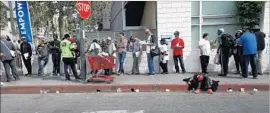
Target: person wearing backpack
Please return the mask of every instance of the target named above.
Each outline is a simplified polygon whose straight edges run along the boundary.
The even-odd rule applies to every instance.
[[[245,27],[244,33],[241,35],[239,43],[243,48],[244,62],[244,66],[243,70],[242,75],[243,78],[247,78],[249,74],[248,71],[249,62],[251,65],[253,78],[256,79],[257,79],[258,74],[257,71],[257,62],[256,58],[257,50],[257,40],[255,34],[254,34],[250,32],[248,27]]]
[[[218,41],[219,45],[217,53],[220,54],[220,59],[221,69],[222,69],[220,74],[218,75],[221,76],[227,76],[228,72],[228,67],[229,59],[232,54],[232,51],[234,47],[234,41],[232,36],[228,34],[226,34],[225,35],[224,30],[225,29],[221,28],[217,30],[218,37]]]

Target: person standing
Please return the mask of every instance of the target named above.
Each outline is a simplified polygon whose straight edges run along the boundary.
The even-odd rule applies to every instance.
[[[89,52],[91,56],[95,56],[99,55],[102,51],[102,50],[101,46],[96,42],[99,42],[95,39],[94,39],[91,44],[88,50],[88,52]],[[98,70],[91,70],[91,73],[96,74],[98,73]]]
[[[240,68],[238,67],[241,67],[241,71],[242,73],[243,63],[243,52],[242,48],[239,44],[240,37],[242,34],[242,30],[238,30],[236,34],[235,35],[235,40],[234,38],[235,44],[235,48],[234,46],[233,54],[235,62],[236,70],[237,70],[235,74],[240,74]]]
[[[75,63],[73,54],[72,54],[74,47],[73,49],[72,43],[68,40],[70,39],[70,35],[69,34],[65,34],[64,36],[64,40],[61,41],[60,45],[61,53],[63,60],[64,64],[64,68],[66,79],[66,80],[70,80],[70,76],[68,72],[68,66],[70,66],[75,77],[75,79],[82,79],[78,76]]]
[[[265,33],[260,31],[260,27],[257,25],[255,25],[253,29],[254,31],[254,33],[256,37],[257,41],[257,45],[258,59],[258,64],[257,62],[258,66],[257,64],[258,70],[258,74],[261,75],[263,74],[262,67],[262,53],[265,48],[265,39],[266,35]]]
[[[243,35],[241,35],[239,43],[243,48],[243,52],[245,64],[244,69],[242,73],[242,76],[245,78],[247,78],[249,73],[248,72],[248,68],[250,62],[251,65],[253,78],[256,79],[258,75],[257,71],[257,67],[256,63],[257,63],[256,59],[257,49],[257,42],[255,34],[254,34],[250,32],[248,27],[245,27],[245,30]]]
[[[44,75],[44,67],[47,65],[49,57],[49,49],[47,44],[43,42],[45,41],[43,40],[42,39],[40,43],[37,47],[38,61],[39,67],[38,71],[38,75],[41,76],[43,73]]]
[[[60,41],[58,39],[57,35],[53,35],[53,41],[50,42],[49,45],[50,50],[52,55],[53,69],[53,74],[54,76],[59,75],[60,75],[60,62],[61,58],[60,47]]]
[[[11,67],[12,74],[15,79],[15,80],[19,80],[19,76],[18,76],[15,64],[15,59],[14,61],[15,53],[16,49],[15,49],[14,45],[11,41],[7,41],[6,38],[6,36],[1,36],[0,39],[1,37],[0,42],[1,40],[0,47],[0,59],[2,62],[5,69],[5,72],[7,80],[6,82],[11,82],[11,78],[10,69]]]
[[[159,62],[161,69],[162,67],[163,72],[160,74],[168,74],[168,66],[167,66],[169,58],[168,45],[165,39],[161,39],[160,42],[161,44],[160,49],[161,55],[160,64]]]
[[[147,37],[146,44],[146,51],[147,55],[148,67],[149,71],[148,75],[155,75],[155,71],[154,60],[155,55],[154,57],[151,53],[151,50],[155,49],[157,45],[156,42],[156,38],[151,32],[149,29],[145,29],[145,33]]]
[[[26,76],[30,76],[32,73],[32,66],[31,61],[32,53],[32,49],[31,45],[27,42],[26,37],[23,36],[22,38],[22,42],[20,46],[20,50],[22,55],[22,58],[28,73],[24,75]]]
[[[171,45],[171,49],[173,49],[173,56],[175,67],[176,73],[180,73],[178,64],[180,61],[180,65],[183,73],[187,73],[186,72],[183,59],[183,52],[184,46],[185,48],[184,42],[182,38],[180,38],[179,33],[180,35],[179,31],[175,31],[174,34],[175,38],[172,40]]]
[[[141,53],[141,49],[140,40],[135,36],[131,36],[129,41],[128,44],[128,49],[131,53],[132,51],[133,62],[132,71],[131,69],[131,74],[135,74],[139,75],[140,73],[139,69],[139,65],[140,61],[139,60]]]
[[[116,58],[116,49],[115,45],[112,41],[111,37],[108,37],[106,40],[107,43],[105,44],[106,46],[104,52],[108,54],[108,55],[113,57]],[[111,75],[113,73],[113,69],[105,69],[105,75]],[[115,65],[115,61],[114,59],[114,63]]]
[[[228,72],[228,68],[229,58],[230,57],[232,52],[231,52],[234,47],[234,43],[233,38],[231,35],[227,34],[224,33],[224,29],[223,28],[219,28],[217,32],[218,36],[218,40],[219,46],[217,52],[219,55],[220,53],[221,69],[222,69],[220,74],[217,75],[220,76],[227,76]]]
[[[118,43],[117,44],[117,49],[119,61],[119,67],[118,74],[124,74],[124,65],[123,67],[125,60],[126,56],[127,44],[127,40],[124,36],[124,34],[122,31],[120,34],[120,38]]]
[[[207,74],[208,72],[207,73],[207,69],[209,62],[210,55],[211,51],[211,48],[210,43],[208,39],[208,33],[204,33],[203,36],[203,38],[199,41],[200,55],[201,55],[200,58],[202,72],[203,74]]]

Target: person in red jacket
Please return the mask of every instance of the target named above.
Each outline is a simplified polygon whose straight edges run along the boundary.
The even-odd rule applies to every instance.
[[[180,35],[179,31],[175,31],[174,34],[175,38],[172,40],[171,45],[171,49],[173,49],[173,56],[175,67],[176,73],[179,73],[179,71],[180,73],[178,64],[180,61],[180,65],[183,73],[185,73],[186,72],[183,59],[183,55],[184,43],[183,39],[179,37],[179,33]]]

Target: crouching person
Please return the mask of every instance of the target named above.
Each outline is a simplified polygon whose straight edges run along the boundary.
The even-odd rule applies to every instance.
[[[212,81],[209,77],[202,74],[195,74],[193,77],[189,78],[188,83],[190,85],[193,83],[197,84],[195,85],[195,89],[194,93],[197,94],[199,94],[202,88],[203,89],[207,89],[207,93],[212,94],[213,94],[212,87]]]
[[[161,44],[160,49],[161,55],[160,64],[159,62],[161,69],[162,67],[163,72],[160,74],[168,74],[168,66],[167,66],[169,58],[169,54],[167,44],[165,39],[161,39],[160,42]]]

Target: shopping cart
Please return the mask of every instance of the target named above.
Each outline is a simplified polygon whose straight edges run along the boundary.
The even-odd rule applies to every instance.
[[[90,55],[86,57],[88,62],[88,68],[92,71],[96,71],[94,70],[100,71],[106,69],[111,69],[115,68],[114,58],[115,59],[113,56],[90,56]],[[96,73],[92,73],[91,76],[88,77],[87,82],[105,82],[109,83],[113,82],[114,78],[113,76],[109,75],[98,74],[98,72]]]

